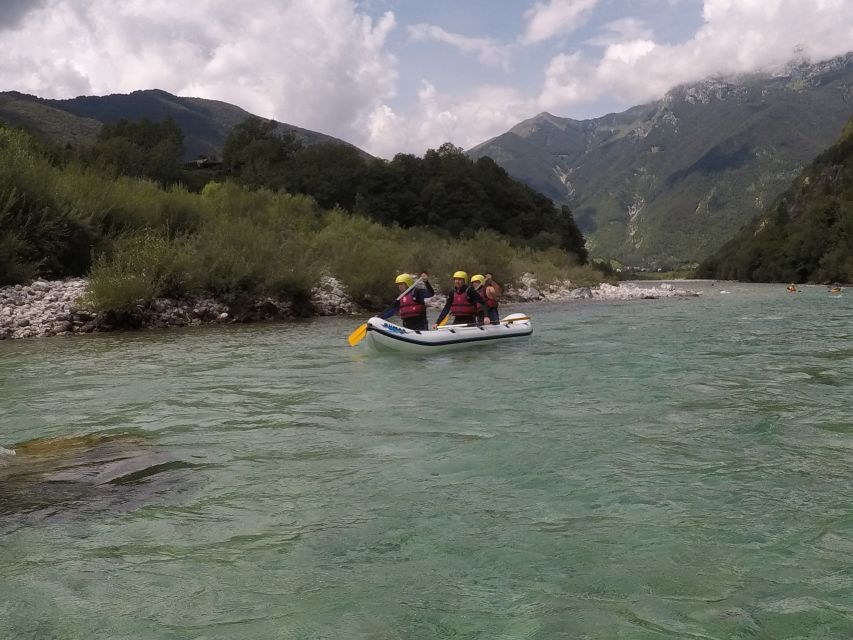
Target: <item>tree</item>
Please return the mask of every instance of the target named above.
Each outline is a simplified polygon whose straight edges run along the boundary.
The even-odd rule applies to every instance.
[[[302,142],[291,133],[277,134],[278,123],[272,120],[265,120],[252,116],[233,128],[226,139],[223,149],[223,162],[226,170],[240,182],[248,186],[277,189],[286,188],[289,165],[294,157],[303,147]]]
[[[133,122],[123,119],[113,124],[104,124],[99,133],[96,143],[87,151],[83,152],[84,162],[117,175],[148,178],[164,184],[173,184],[181,179],[181,159],[184,153],[183,134],[180,128],[171,117],[159,122],[153,122],[146,117],[137,122]]]
[[[332,208],[336,206],[352,211],[355,205],[357,194],[368,172],[367,164],[356,148],[345,144],[331,142],[308,146],[294,155],[289,164],[286,184],[289,191],[312,195],[321,207]]]

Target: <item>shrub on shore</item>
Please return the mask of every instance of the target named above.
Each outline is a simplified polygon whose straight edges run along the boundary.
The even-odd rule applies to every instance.
[[[387,226],[337,209],[324,211],[311,197],[267,190],[250,190],[235,183],[210,183],[199,193],[191,193],[179,186],[165,188],[146,180],[106,175],[72,164],[56,167],[32,139],[20,131],[0,128],[0,284],[16,283],[40,276],[54,277],[91,275],[89,303],[100,311],[126,312],[159,296],[179,297],[204,293],[229,301],[269,295],[294,299],[307,296],[324,273],[338,277],[357,301],[376,306],[394,298],[393,277],[403,269],[427,270],[441,283],[457,268],[493,272],[502,283],[517,282],[523,272],[533,272],[542,283],[570,278],[585,283],[598,280],[590,266],[577,266],[575,257],[554,247],[540,250],[492,231],[480,231],[458,239],[443,231]]]

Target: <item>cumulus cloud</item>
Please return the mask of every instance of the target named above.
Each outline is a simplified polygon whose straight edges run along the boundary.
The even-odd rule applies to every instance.
[[[191,7],[167,0],[54,0],[23,15],[15,28],[5,31],[0,39],[0,86],[50,97],[126,92],[142,88],[160,88],[174,93],[229,101],[257,114],[351,139],[359,136],[366,120],[377,106],[394,95],[398,61],[386,49],[387,36],[395,26],[394,14],[387,13],[375,20],[359,12],[353,0],[289,0],[273,3],[263,0],[196,0]]]
[[[514,88],[495,86],[479,87],[464,95],[450,95],[439,92],[433,84],[424,81],[418,93],[418,103],[414,109],[403,114],[396,113],[386,104],[374,111],[371,129],[371,136],[366,145],[384,157],[390,157],[399,151],[420,153],[448,141],[465,148],[472,146],[510,128],[523,119],[530,117],[531,109],[535,108],[534,101]]]
[[[417,41],[430,40],[441,42],[449,45],[464,53],[474,53],[483,64],[501,67],[505,69],[509,69],[509,54],[508,47],[491,38],[481,38],[465,36],[449,32],[438,26],[426,24],[417,24],[409,27],[410,38]]]
[[[587,40],[586,43],[595,46],[601,46],[605,47],[617,43],[634,40],[650,40],[653,36],[653,32],[644,21],[631,17],[625,17],[609,22],[602,27],[600,34]]]
[[[526,28],[520,39],[521,43],[528,45],[538,43],[558,35],[570,33],[583,24],[587,16],[598,3],[598,0],[549,0],[545,2],[538,2],[525,13]]]
[[[600,57],[594,57],[577,53],[556,55],[548,64],[538,103],[544,110],[566,109],[582,102],[594,100],[606,95],[614,97],[627,106],[659,97],[676,85],[700,80],[708,76],[746,73],[782,65],[797,52],[817,61],[849,51],[853,42],[853,4],[845,0],[773,0],[705,0],[703,11],[704,23],[690,39],[678,44],[657,44],[641,31],[627,30],[628,40],[610,39]]]
[[[782,66],[796,53],[818,61],[849,51],[853,42],[853,3],[843,0],[773,0],[705,0],[702,16],[705,21],[694,34],[678,44],[656,43],[652,30],[641,20],[627,17],[607,23],[591,44],[600,48],[597,53],[588,49],[562,52],[548,60],[539,92],[530,96],[510,87],[481,87],[461,96],[442,95],[433,87],[422,89],[417,108],[411,112],[384,114],[380,121],[391,118],[408,150],[422,149],[449,140],[466,148],[503,132],[520,121],[544,110],[566,115],[579,106],[606,99],[617,108],[625,108],[661,97],[677,84],[697,81],[709,76],[745,73]],[[533,9],[524,38],[545,37],[558,31],[536,28],[538,17],[558,3],[539,3]],[[377,136],[371,139],[378,149],[392,149],[394,138]]]
[[[569,116],[580,105],[606,101],[617,109],[660,97],[673,86],[713,75],[745,72],[785,63],[797,49],[815,61],[846,52],[853,42],[853,3],[848,0],[704,0],[701,27],[677,44],[657,42],[648,22],[626,16],[606,23],[594,37],[539,62],[542,76],[533,88],[521,89],[508,74],[506,86],[475,86],[460,94],[442,93],[439,77],[423,83],[416,96],[396,96],[400,63],[389,49],[390,34],[398,27],[395,15],[378,11],[386,2],[374,2],[373,19],[366,14],[367,0],[242,0],[195,0],[191,7],[169,0],[0,0],[0,90],[15,89],[49,97],[126,92],[143,88],[160,88],[174,93],[224,100],[263,116],[336,135],[386,158],[400,151],[420,153],[447,140],[466,148],[500,133],[543,109]],[[465,36],[423,23],[408,28],[409,40],[440,42],[487,64],[507,69],[510,56],[526,69],[547,48],[532,46],[553,38],[559,45],[598,8],[600,13],[620,3],[600,3],[596,0],[531,0],[518,36],[510,42]]]
[[[17,25],[18,23],[26,13],[44,4],[44,0],[0,0],[0,31],[11,28]]]

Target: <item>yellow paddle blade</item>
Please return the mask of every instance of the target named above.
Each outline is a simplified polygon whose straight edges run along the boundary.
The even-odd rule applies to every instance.
[[[354,346],[360,342],[366,335],[367,331],[367,323],[364,323],[348,336],[348,341],[350,346]]]
[[[450,316],[450,314],[447,314],[444,318],[437,326],[440,327],[444,326],[448,321]]]

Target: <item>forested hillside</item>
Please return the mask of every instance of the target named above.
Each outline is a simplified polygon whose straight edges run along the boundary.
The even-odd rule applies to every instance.
[[[800,174],[791,186],[766,213],[758,217],[716,253],[701,264],[698,272],[699,276],[750,281],[853,282],[853,118],[850,118],[837,143],[818,156],[813,163]]]
[[[155,122],[171,119],[177,124],[184,136],[184,151],[179,161],[192,161],[201,156],[219,156],[226,138],[233,128],[252,114],[237,106],[216,100],[176,96],[162,90],[152,89],[135,91],[129,94],[114,94],[103,96],[84,96],[68,99],[47,99],[13,91],[0,93],[0,121],[22,127],[48,141],[77,144],[94,142],[102,124],[115,124],[122,120],[135,122],[145,119]],[[285,123],[276,123],[276,132],[283,134],[291,134],[307,145],[324,142],[347,143],[334,137]]]
[[[324,207],[338,207],[363,215],[383,224],[439,229],[454,236],[469,235],[481,229],[493,230],[536,248],[557,247],[575,254],[581,263],[587,260],[584,239],[567,207],[556,207],[550,199],[512,178],[489,157],[473,161],[460,149],[448,143],[426,152],[423,158],[400,153],[391,161],[363,158],[354,148],[332,143],[305,146],[295,136],[279,134],[272,123],[251,117],[233,129],[225,143],[223,153],[225,168],[231,178],[248,187],[264,187],[311,195]]]

